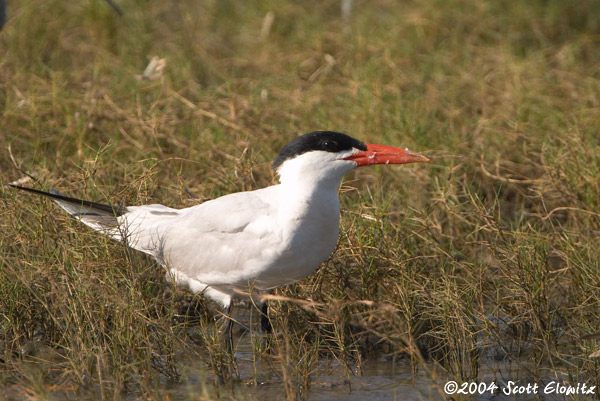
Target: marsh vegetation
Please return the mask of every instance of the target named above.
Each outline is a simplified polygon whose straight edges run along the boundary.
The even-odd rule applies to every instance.
[[[219,309],[176,287],[151,260],[91,231],[47,201],[0,187],[0,393],[12,399],[84,398],[89,399],[248,399],[255,385],[277,387],[286,399],[310,398],[324,368],[333,364],[344,389],[374,361],[405,367],[434,390],[432,398],[443,398],[441,387],[446,380],[566,380],[600,386],[597,353],[600,348],[600,24],[597,1],[355,1],[350,14],[342,15],[339,1],[122,1],[122,17],[102,1],[25,0],[8,4],[9,18],[0,35],[0,184],[11,182],[103,202],[127,205],[158,203],[181,208],[235,191],[255,189],[277,182],[269,164],[279,149],[296,135],[318,129],[340,130],[364,141],[409,147],[432,158],[429,164],[355,171],[341,187],[342,221],[338,250],[313,276],[273,293],[271,314],[275,335],[237,329],[238,361],[225,352],[218,332]],[[234,308],[246,328],[260,320],[247,304]],[[158,57],[157,68],[142,75],[153,55]]]

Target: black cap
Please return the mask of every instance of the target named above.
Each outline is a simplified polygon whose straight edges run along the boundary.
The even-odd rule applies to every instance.
[[[331,131],[316,131],[303,135],[295,139],[283,147],[274,160],[272,167],[275,169],[282,165],[285,161],[311,151],[325,151],[335,153],[350,150],[354,148],[361,150],[367,150],[366,145],[362,142],[347,135],[342,133]]]

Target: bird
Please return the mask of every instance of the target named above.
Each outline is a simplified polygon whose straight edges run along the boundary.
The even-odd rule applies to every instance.
[[[315,131],[297,137],[282,148],[271,165],[279,177],[279,184],[255,190],[228,194],[188,208],[177,209],[159,204],[136,206],[117,206],[69,197],[54,190],[47,192],[11,184],[15,188],[50,198],[69,214],[88,226],[156,259],[174,279],[176,283],[219,303],[229,317],[233,299],[243,293],[251,297],[298,281],[312,274],[334,251],[338,241],[340,220],[340,206],[338,191],[345,174],[358,167],[382,164],[402,164],[429,161],[427,157],[404,148],[365,143],[346,134],[332,131]],[[266,331],[272,331],[267,315],[267,304],[260,297],[253,301],[261,307],[261,328]],[[225,330],[231,343],[231,318]]]

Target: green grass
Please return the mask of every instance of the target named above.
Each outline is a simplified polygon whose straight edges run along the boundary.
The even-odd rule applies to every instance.
[[[275,293],[293,300],[273,302],[272,318],[278,335],[262,346],[258,338],[253,357],[275,365],[288,398],[303,398],[319,358],[334,358],[351,368],[378,354],[411,358],[415,370],[424,371],[442,386],[445,377],[475,381],[491,356],[534,363],[540,374],[598,385],[597,338],[600,309],[600,31],[596,1],[357,1],[350,17],[341,17],[339,1],[118,2],[125,15],[118,17],[103,1],[70,2],[28,0],[9,4],[9,21],[0,35],[0,184],[32,176],[25,185],[118,204],[160,203],[183,208],[201,199],[267,186],[277,181],[268,164],[283,145],[302,132],[333,128],[368,142],[407,146],[433,158],[427,165],[362,169],[348,176],[342,188],[342,231],[337,252],[314,275]],[[189,366],[205,366],[200,373],[202,398],[239,398],[229,385],[237,376],[234,362],[225,354],[213,320],[219,315],[174,286],[150,260],[88,230],[43,199],[0,188],[0,392],[45,398],[56,392],[99,399],[122,398],[130,393],[163,400],[175,383],[189,383]],[[156,80],[136,80],[154,55],[166,59],[164,74]],[[269,11],[275,17],[269,30],[266,23]],[[315,301],[309,308],[299,300]]]

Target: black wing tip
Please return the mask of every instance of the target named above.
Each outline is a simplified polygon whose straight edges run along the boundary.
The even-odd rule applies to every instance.
[[[127,208],[122,206],[116,206],[90,201],[75,198],[67,196],[53,189],[52,189],[47,192],[14,184],[6,184],[5,186],[11,187],[50,198],[55,200],[74,203],[98,209],[107,213],[110,213],[117,217],[121,216],[127,213]]]
[[[13,188],[25,191],[42,195],[48,196],[53,190],[49,191],[51,192],[46,192],[32,188],[28,187],[25,187],[17,184],[9,183],[10,184],[6,184],[3,186]]]

